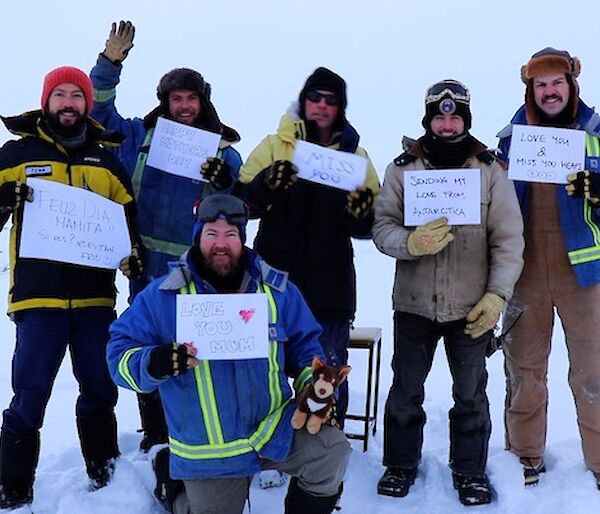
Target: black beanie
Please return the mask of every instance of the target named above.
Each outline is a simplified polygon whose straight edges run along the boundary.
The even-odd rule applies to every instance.
[[[343,78],[332,71],[324,67],[319,67],[309,76],[303,88],[300,93],[299,97],[301,117],[304,117],[304,104],[306,93],[310,91],[319,90],[323,90],[330,91],[335,94],[340,100],[340,113],[344,113],[347,105],[346,84]]]
[[[430,86],[427,90],[425,98],[425,115],[421,123],[427,132],[431,130],[431,122],[435,115],[458,115],[463,119],[466,133],[471,128],[472,118],[470,110],[470,94],[466,86],[457,80],[451,79],[445,79]]]

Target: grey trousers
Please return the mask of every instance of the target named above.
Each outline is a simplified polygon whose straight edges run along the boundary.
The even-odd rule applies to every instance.
[[[299,487],[315,496],[329,497],[337,494],[345,473],[351,451],[351,447],[342,431],[330,426],[323,426],[318,434],[310,435],[305,429],[294,431],[294,439],[290,453],[284,461],[277,462],[264,460],[262,464],[263,469],[276,469],[297,478]],[[185,492],[179,494],[174,504],[174,514],[242,514],[248,494],[251,477],[184,480]]]

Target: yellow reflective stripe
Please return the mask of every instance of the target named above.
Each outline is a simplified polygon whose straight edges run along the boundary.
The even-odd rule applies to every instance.
[[[598,246],[590,247],[568,252],[568,255],[570,262],[572,265],[585,263],[600,259],[600,245]]]
[[[306,366],[299,374],[294,381],[293,386],[295,391],[298,392],[302,391],[307,381],[311,379],[312,375],[312,371],[311,367]]]
[[[178,257],[184,253],[185,251],[189,249],[189,245],[181,244],[154,238],[144,235],[140,235],[146,249],[156,252],[162,253]]]
[[[271,289],[268,285],[264,284],[264,291],[267,296],[267,298],[270,310],[270,323],[275,324],[277,323],[277,319],[278,315],[277,312],[277,307]]]
[[[210,445],[220,444],[224,444],[224,439],[217,406],[209,361],[203,360],[200,365],[194,368],[194,373],[200,405],[208,440]]]
[[[283,395],[279,379],[280,369],[278,362],[278,353],[279,345],[277,340],[269,341],[268,370],[269,396],[270,397],[269,412],[273,412],[282,403]],[[275,324],[277,320],[277,307],[270,287],[265,284],[259,284],[259,291],[263,290],[267,297],[269,308],[269,318],[271,324]]]
[[[122,378],[126,381],[130,388],[139,393],[142,393],[143,391],[140,387],[135,381],[129,371],[128,362],[132,355],[142,349],[141,347],[136,347],[127,350],[123,355],[120,360],[118,366],[118,371]]]
[[[132,187],[136,201],[138,201],[140,196],[142,178],[148,155],[148,151],[141,151],[138,155],[133,175],[131,179]],[[143,142],[141,147],[146,147],[150,145],[150,143],[154,130],[153,128],[148,130],[146,134]]]
[[[600,156],[600,142],[597,137],[590,134],[586,132],[586,152],[588,156]]]
[[[187,459],[194,460],[223,458],[232,457],[253,451],[259,451],[268,443],[281,420],[285,408],[289,402],[289,399],[275,412],[265,418],[260,424],[256,431],[248,438],[242,438],[225,443],[217,444],[190,445],[169,437],[170,451],[174,454]]]

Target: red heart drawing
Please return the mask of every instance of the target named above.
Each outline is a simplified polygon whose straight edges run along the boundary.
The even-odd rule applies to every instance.
[[[243,309],[239,311],[239,314],[242,320],[247,324],[254,315],[256,311],[255,310],[254,308],[250,309]]]

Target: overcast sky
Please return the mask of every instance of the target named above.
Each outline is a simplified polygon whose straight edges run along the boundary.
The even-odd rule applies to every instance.
[[[362,136],[362,145],[368,150],[381,177],[385,167],[400,151],[401,135],[419,136],[422,132],[423,98],[427,85],[449,76],[465,82],[472,93],[473,134],[492,147],[496,145],[495,135],[522,102],[524,87],[520,80],[520,68],[535,51],[549,45],[568,50],[582,60],[581,90],[583,99],[592,106],[599,100],[600,68],[595,30],[600,14],[600,2],[588,0],[530,2],[521,0],[494,2],[472,0],[450,1],[350,0],[308,0],[292,2],[283,0],[161,1],[106,0],[92,3],[70,0],[4,2],[0,46],[3,50],[3,71],[0,77],[0,114],[7,115],[38,107],[42,78],[49,69],[69,63],[88,71],[102,49],[112,20],[129,19],[137,26],[135,46],[125,64],[117,105],[124,116],[143,115],[156,105],[155,89],[160,76],[173,67],[184,66],[199,70],[213,86],[213,100],[223,121],[238,129],[243,138],[238,148],[244,158],[266,133],[272,132],[292,99],[296,98],[305,78],[319,65],[329,66],[344,77],[348,84],[348,116]],[[2,128],[0,142],[9,137]],[[593,20],[586,30],[584,20]]]

